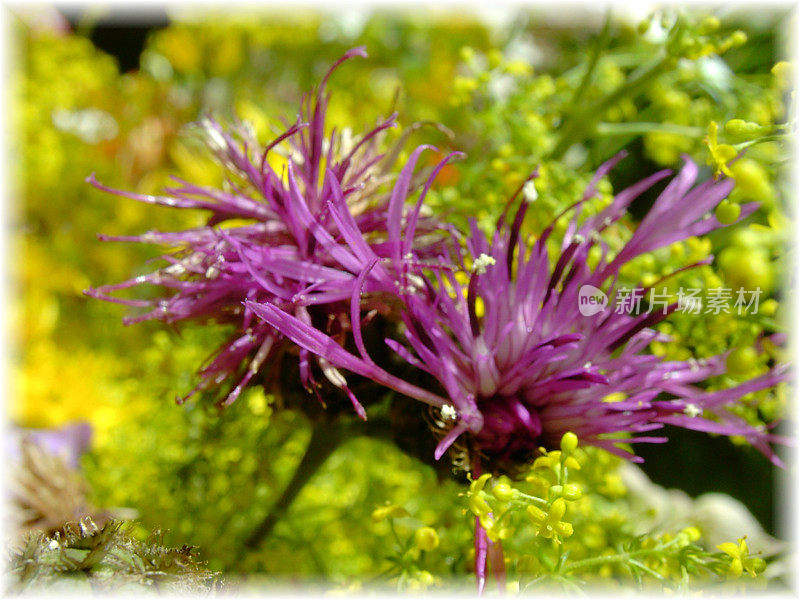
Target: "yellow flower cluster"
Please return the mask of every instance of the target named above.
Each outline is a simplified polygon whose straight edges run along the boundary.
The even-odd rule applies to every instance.
[[[561,450],[548,451],[541,447],[542,456],[535,459],[531,472],[526,478],[538,495],[527,494],[513,487],[508,477],[498,477],[491,488],[491,493],[485,490],[487,483],[493,478],[489,472],[473,480],[467,493],[469,510],[476,516],[492,541],[508,539],[515,530],[512,520],[514,514],[523,509],[535,527],[535,534],[546,539],[554,539],[557,543],[573,534],[573,526],[564,519],[567,509],[567,503],[579,500],[582,496],[582,490],[577,484],[568,482],[569,469],[580,470],[580,464],[574,455],[578,445],[578,437],[569,431],[561,439]]]

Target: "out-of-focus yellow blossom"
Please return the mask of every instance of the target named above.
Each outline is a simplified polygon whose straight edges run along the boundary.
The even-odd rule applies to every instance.
[[[725,123],[725,132],[730,135],[738,136],[759,133],[763,128],[762,126],[756,123],[743,120],[744,119],[731,119]]]
[[[715,209],[715,215],[718,221],[723,224],[733,224],[739,217],[741,212],[741,208],[738,204],[724,199]]]
[[[720,252],[718,261],[726,282],[735,290],[742,288],[749,291],[754,291],[758,288],[762,293],[767,294],[771,292],[774,284],[774,268],[766,248],[747,248],[736,246],[729,246]]]
[[[200,68],[202,59],[202,50],[198,38],[187,29],[179,27],[173,27],[161,32],[156,38],[155,48],[163,53],[177,71],[186,72],[192,71]]]
[[[10,407],[10,416],[18,424],[30,427],[56,427],[72,421],[85,420],[92,424],[95,434],[95,443],[102,446],[121,421],[139,417],[145,410],[144,406],[132,402],[135,387],[133,381],[123,384],[114,379],[120,375],[116,357],[75,347],[68,351],[51,341],[45,339],[29,344],[25,349],[21,363],[15,369],[15,386],[14,401]]]
[[[768,208],[775,205],[774,191],[771,184],[766,170],[760,163],[746,157],[744,157],[734,163],[730,168],[732,175],[736,182],[736,190],[744,199],[758,202]]]
[[[726,358],[726,364],[727,372],[734,376],[743,377],[750,373],[756,365],[758,358],[758,354],[755,348],[749,346],[734,349]]]
[[[656,132],[647,133],[644,137],[644,146],[647,153],[658,163],[662,165],[672,165],[677,164],[682,154],[691,149],[692,145],[692,140],[683,135],[667,132]]]
[[[793,75],[793,65],[786,61],[781,61],[772,66],[771,73],[775,76],[779,89],[787,89],[791,86]]]
[[[400,518],[409,516],[408,512],[404,507],[393,504],[377,508],[373,511],[371,517],[374,522],[379,522],[389,518]]]
[[[429,551],[436,549],[439,545],[439,536],[435,529],[431,527],[423,527],[416,530],[414,537],[414,542],[417,547],[422,550]]]

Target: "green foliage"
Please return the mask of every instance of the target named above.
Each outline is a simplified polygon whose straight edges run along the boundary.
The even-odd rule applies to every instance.
[[[194,371],[226,332],[215,325],[173,332],[152,324],[122,329],[120,308],[81,297],[85,286],[134,276],[151,250],[96,242],[94,232],[127,234],[203,223],[202,214],[187,217],[99,194],[83,182],[92,171],[106,184],[145,193],[158,192],[171,173],[207,185],[220,183],[220,173],[183,127],[206,111],[251,121],[262,141],[344,49],[366,43],[371,57],[340,70],[332,81],[331,124],[360,130],[397,108],[403,126],[434,120],[444,127],[420,127],[410,140],[468,152],[466,159],[444,171],[428,198],[434,210],[459,225],[474,216],[482,227],[491,228],[506,202],[537,166],[540,175],[524,193],[537,196],[524,230],[535,236],[563,209],[581,197],[597,166],[623,147],[632,155],[598,185],[599,196],[586,204],[583,215],[596,214],[623,187],[662,166],[677,167],[684,152],[712,173],[727,168],[736,182],[727,216],[748,201],[762,205],[745,223],[643,256],[622,274],[628,286],[651,282],[714,253],[715,263],[666,279],[666,288],[762,287],[759,315],[674,316],[660,328],[672,338],[652,347],[667,358],[703,357],[736,348],[731,373],[712,383],[722,387],[765,371],[784,351],[765,336],[785,330],[783,279],[790,226],[786,105],[789,67],[774,50],[778,16],[765,26],[690,12],[651,19],[638,28],[614,18],[603,28],[579,30],[543,26],[535,13],[521,14],[514,27],[492,27],[466,16],[376,14],[362,21],[303,10],[274,15],[180,19],[150,36],[137,71],[124,74],[82,35],[17,26],[18,62],[12,70],[14,234],[14,273],[22,293],[12,304],[15,327],[13,422],[26,426],[53,426],[82,417],[96,430],[95,445],[83,464],[97,506],[134,508],[140,515],[133,538],[114,524],[54,540],[34,535],[13,562],[15,582],[48,585],[64,570],[80,585],[161,585],[208,590],[213,577],[184,550],[135,541],[160,528],[167,546],[193,544],[212,570],[309,581],[320,577],[344,590],[375,583],[411,591],[446,585],[471,585],[473,516],[481,517],[507,550],[510,590],[531,591],[539,586],[632,585],[680,590],[758,568],[739,543],[717,550],[691,529],[639,531],[616,458],[583,448],[544,455],[523,482],[485,479],[460,498],[465,483],[421,463],[382,438],[361,433],[332,452],[258,547],[245,542],[270,512],[299,464],[315,426],[255,386],[221,414],[201,400],[179,407],[172,400],[195,386]],[[751,423],[772,422],[786,413],[787,389],[781,388],[751,397],[738,410]],[[638,213],[607,232],[611,252],[621,248]],[[562,468],[573,450],[582,469]],[[729,147],[747,154],[732,163]]]
[[[747,563],[751,577],[764,572],[767,563],[760,557],[750,557],[745,542],[723,544],[716,548],[710,546],[701,525],[687,521],[679,531],[665,529],[646,515],[632,511],[619,471],[621,460],[593,448],[581,448],[562,442],[562,451],[543,451],[522,483],[516,483],[486,474],[473,482],[467,495],[469,510],[480,519],[492,540],[503,543],[510,590],[524,592],[542,588],[572,593],[587,588],[600,590],[623,586],[662,593],[668,590],[680,592],[724,584],[742,575],[741,564]],[[642,532],[643,523],[651,524]]]
[[[137,540],[119,521],[108,521],[100,527],[87,518],[67,529],[66,534],[49,537],[40,532],[32,532],[22,542],[20,548],[12,553],[10,562],[7,567],[9,591],[16,593],[32,593],[50,589],[55,584],[58,589],[69,592],[94,593],[134,593],[143,589],[172,593],[208,594],[219,588],[218,575],[207,570],[190,547],[172,548],[165,546],[160,532],[153,533],[144,541]]]

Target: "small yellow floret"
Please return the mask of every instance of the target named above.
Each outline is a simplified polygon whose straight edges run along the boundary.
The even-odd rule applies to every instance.
[[[422,550],[427,551],[433,550],[439,546],[439,537],[436,530],[430,527],[422,527],[415,532],[414,541],[415,539],[415,545]]]
[[[721,173],[731,177],[734,176],[726,164],[738,155],[736,150],[732,145],[718,143],[718,124],[712,120],[708,127],[708,134],[703,142],[709,147],[710,156],[706,163],[715,168],[714,175],[717,179]]]

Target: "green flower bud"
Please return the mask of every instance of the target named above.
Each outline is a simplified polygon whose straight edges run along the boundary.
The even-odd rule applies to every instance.
[[[762,126],[757,123],[740,119],[731,119],[725,123],[725,132],[731,135],[741,135],[757,133],[762,129]]]
[[[563,486],[562,497],[569,501],[574,501],[580,499],[582,496],[582,491],[579,485],[570,483]]]
[[[746,248],[734,246],[724,249],[719,255],[719,264],[724,275],[727,286],[735,290],[741,287],[747,290],[761,289],[762,293],[768,293],[772,290],[774,279],[773,268],[767,250],[762,247],[750,247]]]
[[[492,492],[496,499],[502,502],[507,502],[514,498],[517,492],[517,491],[512,488],[508,485],[504,483],[499,483],[493,487]]]
[[[771,72],[775,77],[781,89],[785,89],[791,84],[792,74],[792,68],[791,64],[785,61],[782,61],[775,64],[771,70]]]
[[[741,211],[740,205],[724,199],[715,209],[715,215],[717,219],[721,224],[726,225],[734,223],[739,218]]]
[[[568,454],[574,451],[578,446],[578,438],[576,434],[572,432],[567,432],[562,436],[560,445],[563,453]]]
[[[736,246],[742,249],[757,249],[762,243],[762,236],[752,229],[748,228],[740,228],[733,232],[730,239],[731,246]]]
[[[487,56],[489,64],[489,67],[493,69],[497,67],[502,63],[503,57],[501,51],[497,49],[493,49],[488,52]]]
[[[748,38],[747,34],[743,31],[737,30],[730,36],[729,40],[733,48],[734,47],[738,47],[743,45],[747,42]]]
[[[399,518],[409,516],[409,514],[406,509],[397,505],[390,505],[386,506],[380,507],[373,511],[371,517],[373,521],[377,523],[388,518]]]
[[[748,158],[742,158],[730,167],[736,182],[736,188],[745,198],[754,200],[764,204],[770,204],[774,203],[774,195],[767,170],[760,163]]]
[[[750,569],[754,575],[762,573],[766,568],[766,563],[763,559],[756,557],[750,559],[750,564],[748,565]]]
[[[720,27],[720,22],[718,18],[714,16],[706,16],[700,24],[698,31],[701,35],[706,35],[713,32],[717,31]]]
[[[465,46],[460,49],[460,56],[465,62],[469,62],[474,59],[475,53],[474,49],[468,46]]]
[[[756,364],[758,357],[757,351],[752,347],[739,347],[729,354],[726,360],[726,365],[728,372],[733,375],[744,375],[750,372]]]
[[[766,316],[771,317],[775,315],[779,307],[779,303],[774,299],[770,299],[772,298],[766,300],[761,304],[760,311],[762,313]]]

